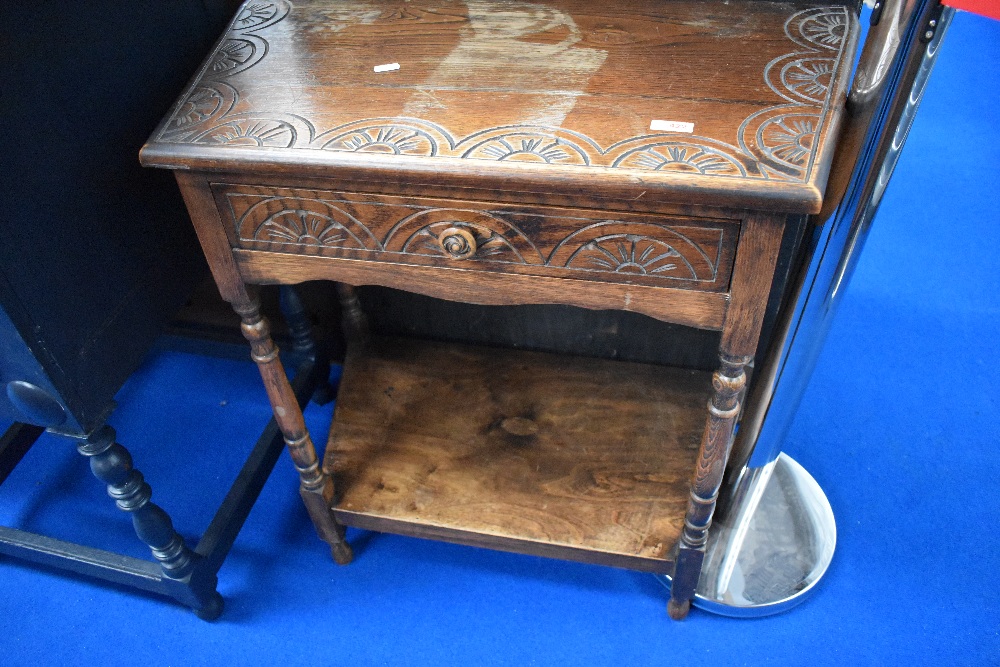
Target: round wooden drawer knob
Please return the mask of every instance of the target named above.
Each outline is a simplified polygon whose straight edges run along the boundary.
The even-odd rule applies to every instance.
[[[439,235],[438,240],[445,253],[452,258],[457,259],[465,259],[475,254],[477,250],[476,238],[468,230],[452,227],[445,230]]]

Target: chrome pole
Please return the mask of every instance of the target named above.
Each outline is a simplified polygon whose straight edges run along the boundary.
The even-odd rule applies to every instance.
[[[921,100],[940,45],[954,12],[952,8],[942,7],[938,13],[928,1],[930,11],[918,12],[912,3],[908,13],[900,2],[886,8],[880,21],[891,28],[874,36],[885,47],[860,64],[848,100],[849,113],[868,116],[866,107],[878,101],[879,91],[885,108],[906,96],[897,122],[891,126],[879,126],[877,121],[870,127],[866,150],[859,156],[847,192],[829,219],[814,225],[807,251],[812,258],[798,289],[772,365],[775,370],[758,387],[756,395],[758,408],[753,415],[745,415],[740,427],[745,449],[752,451],[747,468],[758,468],[776,459],[799,406],[845,287],[853,272]],[[924,24],[934,21],[933,36],[925,48],[916,49],[920,63],[908,89],[900,88],[905,71],[898,71],[894,81],[889,79],[889,50],[898,53],[897,70],[905,70],[907,53],[899,53],[897,35],[908,27],[915,34],[910,38],[923,48]],[[886,108],[880,116],[891,116],[891,108]]]
[[[877,0],[873,14],[878,19],[869,32],[848,98],[846,127],[831,175],[824,211],[814,218],[803,242],[802,263],[778,320],[768,353],[758,369],[730,461],[730,468],[711,531],[707,554],[694,604],[706,610],[730,616],[760,616],[780,612],[802,602],[824,574],[833,556],[837,530],[828,500],[809,473],[780,451],[806,388],[845,287],[850,278],[914,118],[941,43],[954,12],[932,0]]]

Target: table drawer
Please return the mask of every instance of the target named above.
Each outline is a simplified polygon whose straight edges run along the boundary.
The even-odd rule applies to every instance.
[[[212,188],[234,247],[252,250],[356,259],[383,263],[460,268],[495,272],[572,277],[577,279],[719,292],[727,291],[739,229],[737,221],[706,218],[666,217],[566,208],[528,207],[458,200],[385,196],[375,194],[215,183]]]

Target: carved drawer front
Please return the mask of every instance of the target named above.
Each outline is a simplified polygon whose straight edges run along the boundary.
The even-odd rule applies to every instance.
[[[597,281],[674,287],[708,291],[727,290],[739,227],[735,220],[655,216],[565,208],[529,207],[456,200],[400,197],[344,192],[222,184],[212,186],[234,248],[356,259],[393,264],[409,264],[499,272],[570,277]]]

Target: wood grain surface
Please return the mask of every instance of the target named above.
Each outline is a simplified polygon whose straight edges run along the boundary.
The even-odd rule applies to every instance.
[[[679,537],[688,500],[688,477],[695,463],[711,382],[709,373],[637,364],[377,337],[366,348],[354,348],[348,355],[325,460],[340,494],[334,514],[347,525],[503,549],[661,572],[670,570],[669,552]]]
[[[522,1],[432,0],[416,3],[381,0],[277,2],[247,3],[201,72],[142,153],[145,164],[218,170],[259,163],[314,170],[367,166],[416,174],[430,166],[441,181],[457,184],[474,177],[483,161],[517,187],[534,182],[568,190],[583,172],[634,192],[668,190],[681,202],[703,199],[707,191],[730,192],[731,204],[798,212],[816,212],[821,203],[856,38],[856,21],[846,7],[786,3],[635,0],[613,4],[574,0]],[[399,70],[376,73],[375,66],[398,62]]]
[[[620,213],[572,208],[530,207],[478,201],[390,196],[338,191],[215,183],[213,189],[233,246],[248,249],[409,264],[568,277],[585,280],[712,291],[727,291],[739,226],[738,220]],[[440,236],[449,230],[469,244],[468,256],[456,256],[444,247]]]
[[[244,5],[198,75],[141,152],[143,164],[176,169],[201,240],[223,295],[242,315],[277,414],[281,423],[303,479],[304,497],[318,531],[347,560],[340,524],[670,574],[679,582],[670,613],[682,617],[700,573],[702,549],[743,392],[722,387],[756,352],[786,222],[819,210],[836,140],[857,30],[856,16],[843,6],[734,0],[523,1],[255,0]],[[631,311],[680,325],[721,331],[715,395],[707,372],[525,352],[377,337],[370,339],[352,286],[377,285],[458,302],[489,305],[550,304]],[[284,399],[288,382],[265,349],[246,285],[337,280],[352,339],[323,470],[317,470],[297,406]],[[686,521],[690,529],[675,566],[671,561]]]
[[[774,275],[775,266],[780,250],[784,220],[779,217],[751,214],[744,220],[730,293],[731,299],[727,310],[720,350],[724,355],[737,356],[754,356],[767,304],[767,298]]]
[[[193,174],[177,170],[174,174],[188,210],[200,243],[221,296],[229,303],[248,303],[251,299],[233,259],[229,240],[216,205],[208,181]]]

